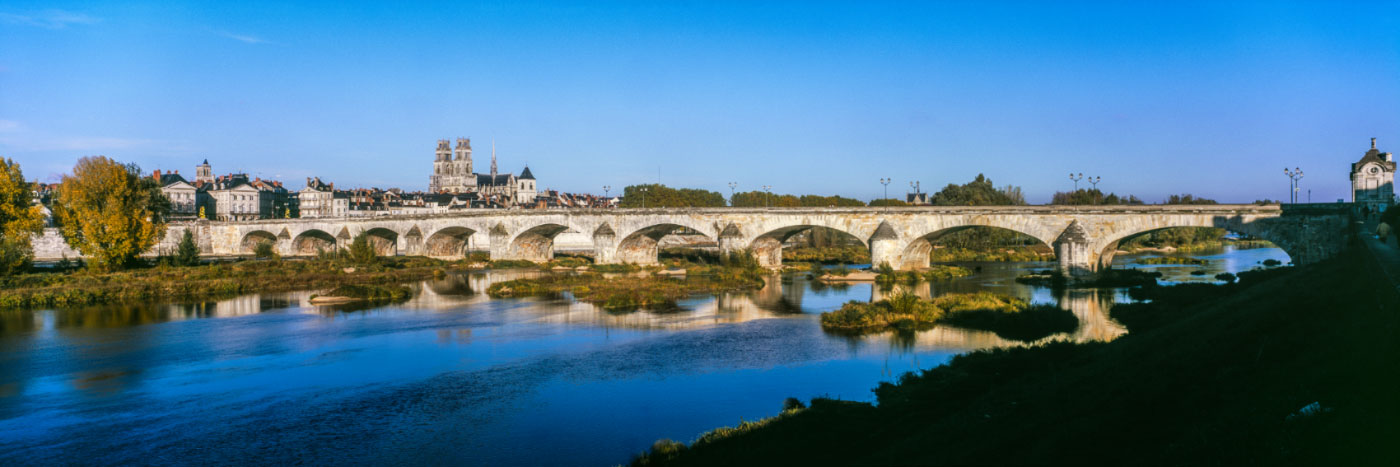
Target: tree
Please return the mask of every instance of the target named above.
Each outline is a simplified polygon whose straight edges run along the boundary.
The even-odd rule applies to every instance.
[[[1174,195],[1169,195],[1169,197],[1164,204],[1173,205],[1212,205],[1219,204],[1214,200],[1194,197],[1194,196],[1190,194]]]
[[[1131,195],[1126,198],[1121,198],[1115,194],[1111,193],[1106,195],[1098,189],[1080,189],[1073,192],[1058,192],[1053,195],[1052,200],[1050,204],[1055,205],[1139,205],[1144,204],[1141,200],[1136,197]]]
[[[357,264],[364,265],[374,264],[378,259],[378,255],[367,233],[361,232],[353,238],[349,250],[349,254],[351,261]]]
[[[930,197],[930,204],[941,206],[976,206],[999,205],[1012,205],[1025,204],[1024,196],[1022,195],[1019,187],[1009,185],[1001,189],[996,188],[990,179],[986,178],[983,174],[978,174],[974,180],[964,185],[950,184]]]
[[[658,184],[647,185],[634,185],[625,187],[623,195],[618,206],[624,208],[657,207],[722,207],[726,205],[722,194],[713,191],[683,188],[677,189]]]
[[[907,202],[895,199],[876,199],[871,201],[868,205],[872,207],[895,207],[910,206]]]
[[[195,241],[191,230],[186,229],[180,242],[177,247],[177,251],[174,260],[177,265],[184,266],[194,266],[200,264],[200,254],[199,249]]]
[[[8,275],[26,268],[32,257],[31,236],[43,231],[43,214],[41,208],[34,203],[31,184],[26,181],[18,164],[9,159],[0,159],[0,275]]]
[[[801,202],[799,198],[793,195],[775,194],[764,191],[750,191],[737,193],[731,197],[731,206],[736,207],[797,207],[801,206]]]
[[[72,176],[63,176],[54,205],[55,216],[60,221],[62,234],[69,245],[92,258],[91,266],[100,270],[113,270],[130,266],[138,256],[156,244],[165,234],[165,221],[170,209],[170,202],[160,191],[159,182],[151,178],[141,176],[140,168],[134,164],[123,165],[102,155],[79,159]]]

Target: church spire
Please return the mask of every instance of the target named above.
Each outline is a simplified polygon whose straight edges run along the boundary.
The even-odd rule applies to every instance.
[[[494,137],[492,140],[492,155],[490,172],[492,179],[492,183],[495,184],[495,179],[497,175],[497,166],[496,151],[494,141]]]

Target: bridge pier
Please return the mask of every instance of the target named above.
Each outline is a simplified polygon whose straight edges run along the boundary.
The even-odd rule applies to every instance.
[[[877,269],[886,264],[894,268],[901,268],[906,265],[902,257],[898,236],[887,222],[882,222],[868,240],[871,258],[871,267]],[[923,265],[928,266],[928,255],[923,256]]]
[[[1097,265],[1094,261],[1087,232],[1079,222],[1075,219],[1054,242],[1054,247],[1058,263],[1058,270],[1068,277],[1085,277],[1093,275],[1097,269]]]
[[[608,224],[604,223],[595,230],[593,234],[594,264],[616,264],[620,262],[617,254],[618,244],[615,231]]]

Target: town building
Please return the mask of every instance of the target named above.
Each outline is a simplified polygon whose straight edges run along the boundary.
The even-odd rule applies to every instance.
[[[537,194],[536,180],[527,165],[518,176],[511,173],[502,174],[498,173],[496,153],[493,142],[490,174],[474,173],[470,138],[458,138],[454,149],[448,140],[439,140],[435,154],[434,171],[430,176],[429,193],[477,193],[490,204],[498,203],[506,206],[523,205],[532,205]]]
[[[309,218],[337,217],[334,200],[334,183],[324,183],[319,177],[308,177],[305,188],[297,192],[296,196],[299,206],[299,217]]]
[[[1394,178],[1397,165],[1391,153],[1379,151],[1376,146],[1376,138],[1371,138],[1371,147],[1358,162],[1351,164],[1352,202],[1370,209],[1371,212],[1381,212],[1389,207],[1395,200]]]
[[[161,187],[161,191],[171,203],[170,220],[192,220],[198,217],[198,208],[200,204],[201,193],[197,187],[185,179],[177,171],[168,173],[157,170],[152,175]]]

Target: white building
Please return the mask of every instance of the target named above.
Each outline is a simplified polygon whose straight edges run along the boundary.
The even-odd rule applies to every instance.
[[[1389,207],[1395,200],[1394,178],[1397,166],[1391,153],[1387,152],[1383,153],[1376,148],[1376,138],[1371,138],[1371,147],[1358,162],[1352,164],[1351,176],[1352,188],[1352,202],[1368,207],[1373,212],[1380,212]]]

